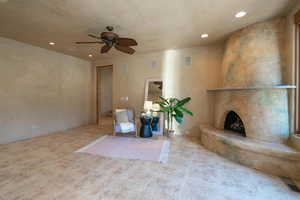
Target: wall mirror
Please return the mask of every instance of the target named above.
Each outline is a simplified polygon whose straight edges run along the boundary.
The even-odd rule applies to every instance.
[[[164,87],[162,79],[159,79],[153,78],[151,79],[147,79],[145,85],[145,97],[144,101],[152,101],[150,102],[160,101],[160,96],[164,96],[164,91],[163,89]],[[154,117],[153,120],[154,125],[153,127],[153,131],[152,131],[154,135],[163,135],[164,123],[164,114],[158,112],[157,115],[158,113],[157,117]],[[154,104],[153,109],[154,110],[158,109],[158,108],[155,109],[155,105],[158,107],[158,105],[156,104]]]

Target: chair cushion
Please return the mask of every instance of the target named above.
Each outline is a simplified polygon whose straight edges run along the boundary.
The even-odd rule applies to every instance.
[[[134,123],[126,122],[124,123],[117,123],[115,127],[115,131],[118,132],[125,133],[134,132],[136,131],[136,127]]]
[[[126,109],[117,109],[116,112],[116,119],[117,123],[124,123],[129,122],[128,113]]]
[[[127,110],[128,119],[130,122],[134,122],[135,120],[134,119],[134,115],[133,110]]]

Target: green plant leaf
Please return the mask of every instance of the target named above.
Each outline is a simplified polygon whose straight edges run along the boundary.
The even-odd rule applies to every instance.
[[[166,113],[170,112],[170,109],[166,107],[161,107],[160,110],[161,112],[165,112]]]
[[[169,102],[171,103],[169,104],[172,104],[176,102],[178,100],[175,98],[170,98]]]
[[[162,97],[162,96],[158,97],[166,104],[169,104],[168,100]]]
[[[159,105],[164,107],[168,105],[164,102],[154,102],[154,104],[159,104]]]
[[[177,109],[184,113],[186,113],[192,116],[193,116],[193,113],[189,110],[183,107],[178,107]]]
[[[178,116],[182,118],[183,118],[183,112],[178,109],[174,109],[174,110],[176,114],[176,116]]]
[[[186,97],[188,98],[184,98],[184,99],[179,101],[176,105],[176,107],[180,107],[187,103],[191,100],[191,97]]]
[[[157,112],[164,112],[167,120],[167,127],[168,129],[172,129],[174,119],[180,124],[184,123],[183,122],[183,118],[185,113],[190,114],[188,115],[193,115],[193,113],[189,110],[183,107],[182,106],[190,101],[192,99],[189,97],[185,98],[181,100],[180,100],[176,98],[168,98],[166,99],[162,97],[159,98],[163,101],[159,101],[153,103],[155,104],[159,104],[160,106],[160,111]]]
[[[176,115],[174,116],[176,121],[180,124],[182,124],[183,120],[184,119]]]

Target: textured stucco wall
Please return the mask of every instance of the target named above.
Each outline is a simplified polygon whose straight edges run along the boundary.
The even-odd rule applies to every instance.
[[[46,134],[56,131],[78,126],[89,123],[91,118],[91,88],[92,69],[90,63],[86,61],[29,45],[0,37],[0,143],[4,143]]]
[[[227,43],[222,66],[223,87],[228,88],[232,88],[241,87],[239,88],[270,86],[276,84],[281,84],[283,79],[283,68],[285,68],[285,44],[286,18],[276,18],[267,21],[254,24],[244,28],[232,34]],[[218,92],[216,95],[215,126],[220,129],[224,129],[225,112],[234,111],[240,115],[246,128],[246,134],[249,138],[272,142],[286,142],[289,136],[288,89],[264,89],[262,90],[240,91],[234,91]]]
[[[132,56],[126,55],[110,60],[99,60],[93,64],[97,66],[113,64],[113,95],[114,107],[130,106],[135,108],[139,112],[143,107],[145,84],[146,79],[153,78],[161,78],[164,82],[164,91],[166,97],[176,97],[181,98],[189,96],[192,97],[192,101],[186,106],[194,112],[194,117],[186,116],[184,125],[179,129],[179,133],[184,134],[199,135],[198,123],[213,124],[213,100],[212,96],[207,94],[206,89],[213,88],[220,86],[220,73],[223,54],[223,43],[215,45],[191,48],[170,50],[144,54],[136,54]],[[184,58],[191,55],[192,59],[192,66],[185,66]],[[128,101],[122,100],[122,97],[128,97]],[[156,62],[156,66],[152,67],[153,60]]]
[[[272,90],[254,90],[244,91],[246,90],[232,92],[228,91],[220,92],[216,93],[215,116],[215,127],[221,130],[224,129],[224,121],[226,116],[229,111],[233,110],[239,115],[243,122],[245,127],[247,137],[250,138],[270,142],[286,142],[289,137],[289,126],[288,122],[289,118],[288,113],[288,99],[287,90],[283,89],[274,89]]]
[[[253,24],[234,33],[233,34],[228,41],[222,66],[223,72],[223,86],[231,88],[234,87],[244,87],[268,85],[278,84],[282,84],[282,69],[285,64],[284,54],[286,18],[277,18],[269,21]]]

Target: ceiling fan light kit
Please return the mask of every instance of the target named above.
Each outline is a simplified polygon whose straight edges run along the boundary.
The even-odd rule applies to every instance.
[[[101,44],[105,44],[102,47],[100,52],[103,54],[106,53],[113,47],[119,51],[123,52],[124,53],[131,54],[135,53],[135,50],[130,46],[136,46],[138,45],[136,41],[133,39],[129,38],[125,38],[119,37],[119,35],[113,32],[113,28],[112,26],[108,26],[106,27],[107,31],[106,32],[102,32],[99,37],[92,34],[88,34],[88,36],[101,41],[87,42],[76,42],[76,44],[94,44],[96,43]]]

